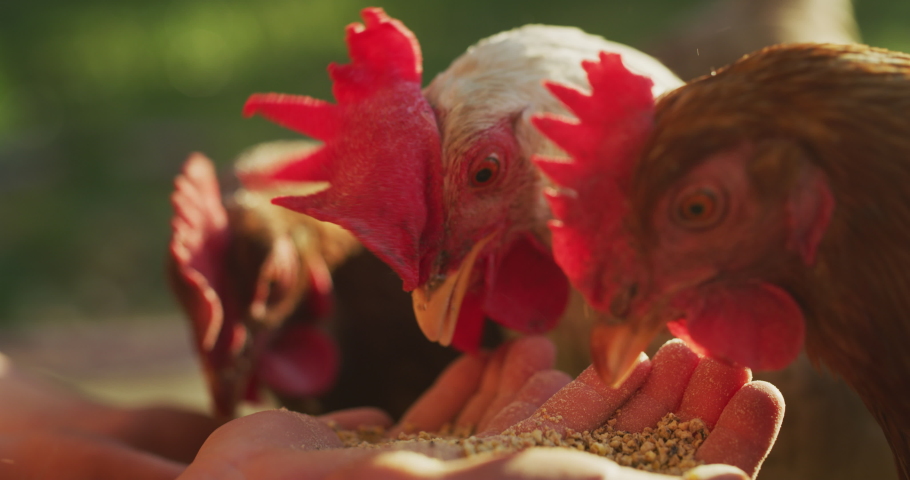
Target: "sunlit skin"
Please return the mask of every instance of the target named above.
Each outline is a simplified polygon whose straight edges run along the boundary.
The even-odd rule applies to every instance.
[[[168,407],[120,408],[96,402],[51,381],[30,375],[15,368],[7,357],[0,354],[0,478],[23,478],[73,480],[113,480],[119,478],[133,478],[141,480],[174,479],[193,458],[207,436],[219,426],[220,422],[199,413]]]
[[[386,413],[368,407],[313,417],[283,410],[268,411],[237,419],[215,430],[197,453],[200,444],[219,424],[212,419],[170,408],[123,409],[92,402],[50,383],[20,373],[3,358],[0,380],[0,470],[2,477],[64,480],[107,480],[134,478],[145,480],[232,478],[298,479],[303,470],[313,478],[372,478],[379,473],[395,478],[538,478],[541,471],[561,472],[562,478],[592,478],[656,480],[663,477],[625,468],[596,456],[568,450],[552,451],[541,449],[499,457],[449,461],[458,449],[438,448],[433,451],[389,452],[373,449],[343,448],[327,420],[350,430],[360,425],[389,426],[391,437],[404,429],[436,431],[444,424],[475,425],[479,436],[495,435],[509,427],[518,432],[541,428],[538,409],[546,409],[548,417],[563,416],[563,421],[551,427],[558,431],[597,429],[621,406],[617,427],[635,431],[654,424],[670,410],[683,418],[701,417],[714,430],[696,456],[707,463],[728,463],[719,471],[701,468],[707,478],[745,478],[736,467],[752,477],[773,443],[783,415],[783,400],[773,385],[751,381],[749,371],[700,357],[679,341],[668,342],[651,360],[643,356],[626,383],[617,389],[605,386],[591,367],[574,380],[553,368],[556,347],[544,337],[526,337],[506,344],[494,352],[462,357],[451,365],[395,427]],[[184,462],[196,458],[187,470]]]
[[[735,467],[701,467],[706,479],[748,478],[754,474],[773,442],[783,416],[783,399],[774,387],[763,382],[750,382],[750,372],[700,357],[679,341],[667,343],[652,360],[643,357],[626,383],[617,389],[605,386],[591,367],[573,382],[564,374],[551,369],[555,352],[552,344],[542,337],[528,337],[508,344],[491,354],[463,357],[447,369],[397,426],[376,410],[357,410],[329,417],[348,429],[363,424],[389,425],[392,437],[407,426],[409,430],[436,430],[445,423],[477,426],[479,436],[494,435],[510,426],[517,431],[530,431],[541,427],[537,411],[564,418],[554,429],[592,430],[603,424],[617,408],[623,408],[617,426],[635,431],[656,423],[666,412],[673,411],[684,418],[700,417],[715,428],[697,455],[707,463],[725,463],[741,468],[740,474]],[[480,457],[464,460],[452,460],[460,449],[437,445],[430,452],[425,444],[414,452],[343,449],[337,435],[319,419],[284,411],[271,411],[248,416],[225,425],[209,438],[194,462],[180,478],[190,480],[232,475],[236,478],[299,478],[301,470],[316,478],[413,478],[540,478],[542,471],[561,478],[652,479],[669,478],[622,467],[601,458],[565,449],[555,452],[543,448],[494,458]]]

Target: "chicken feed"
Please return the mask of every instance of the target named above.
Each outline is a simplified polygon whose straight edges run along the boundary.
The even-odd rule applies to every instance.
[[[703,463],[695,459],[695,454],[710,432],[703,421],[696,419],[684,421],[671,412],[662,418],[655,427],[645,428],[642,432],[632,433],[615,429],[615,417],[597,430],[578,432],[568,429],[563,434],[551,429],[538,429],[528,432],[518,433],[507,431],[500,435],[479,437],[473,435],[472,428],[453,428],[445,425],[439,432],[402,433],[395,439],[387,439],[385,430],[380,427],[363,427],[357,430],[342,430],[336,427],[335,431],[346,447],[404,449],[432,453],[433,449],[445,446],[455,446],[460,457],[511,453],[534,447],[570,448],[591,453],[614,461],[621,465],[652,472],[679,475]],[[560,417],[552,417],[548,420],[560,421]]]

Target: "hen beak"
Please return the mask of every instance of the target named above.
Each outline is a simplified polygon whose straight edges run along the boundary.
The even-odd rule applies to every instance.
[[[621,323],[600,323],[593,328],[591,335],[591,354],[595,368],[599,375],[606,385],[616,388],[626,380],[639,362],[639,356],[662,329],[663,323],[657,320],[656,315],[650,315],[644,318],[632,318],[626,319]]]
[[[472,270],[478,256],[485,246],[493,238],[492,234],[479,241],[469,252],[463,260],[457,271],[438,279],[433,279],[415,289],[412,293],[413,305],[418,324],[426,337],[431,341],[435,341],[446,347],[451,344],[463,300],[470,283]]]

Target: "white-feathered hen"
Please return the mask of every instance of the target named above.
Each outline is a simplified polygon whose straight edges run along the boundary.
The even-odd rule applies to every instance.
[[[330,66],[337,105],[306,97],[272,94],[251,96],[245,110],[247,114],[259,113],[279,123],[325,141],[327,147],[284,168],[247,181],[327,181],[332,187],[316,195],[278,198],[275,203],[346,227],[399,274],[406,290],[413,290],[414,306],[422,331],[432,340],[468,351],[477,349],[485,317],[521,333],[537,333],[553,329],[565,312],[570,290],[567,279],[552,259],[546,222],[551,216],[541,193],[547,184],[530,159],[533,154],[555,155],[561,153],[530,124],[530,116],[544,112],[565,113],[560,104],[544,87],[544,80],[584,88],[588,85],[581,61],[596,59],[601,51],[620,53],[631,70],[653,77],[655,96],[682,84],[670,71],[648,55],[573,28],[531,25],[495,35],[470,48],[425,89],[421,91],[421,57],[416,38],[401,23],[386,16],[380,9],[365,9],[365,25],[350,25],[347,37],[352,63]]]
[[[680,80],[657,61],[637,50],[570,27],[529,25],[492,36],[471,47],[423,91],[437,117],[441,134],[442,196],[443,228],[438,247],[420,265],[431,265],[425,281],[414,292],[415,310],[424,333],[432,339],[447,342],[471,348],[484,315],[507,327],[528,333],[550,330],[563,315],[570,289],[551,256],[546,222],[552,217],[541,192],[549,184],[530,160],[533,155],[558,155],[562,153],[529,122],[533,115],[547,112],[565,114],[564,106],[544,87],[545,80],[587,89],[588,83],[581,61],[596,59],[601,51],[619,53],[630,69],[653,78],[655,97],[680,85]]]

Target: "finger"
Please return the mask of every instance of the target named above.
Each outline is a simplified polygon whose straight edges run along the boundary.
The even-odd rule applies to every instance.
[[[497,388],[497,393],[485,410],[481,418],[476,424],[479,431],[485,429],[490,421],[494,417],[505,407],[514,401],[519,392],[533,376],[539,372],[552,369],[555,362],[556,353],[555,346],[548,338],[541,336],[530,336],[517,339],[509,350],[504,360]],[[537,397],[533,397],[530,401],[537,401]],[[547,399],[543,398],[537,406]],[[550,394],[556,393],[554,389]]]
[[[709,463],[723,463],[736,466],[754,478],[777,437],[784,415],[784,400],[778,389],[768,382],[754,381],[742,387],[732,398],[718,420],[716,426],[696,453],[696,459]]]
[[[517,342],[511,341],[501,346],[494,351],[484,370],[479,386],[458,415],[455,422],[455,426],[477,426],[483,414],[496,396],[505,360]]]
[[[631,432],[639,432],[647,427],[656,425],[662,417],[678,408],[691,378],[701,358],[695,353],[681,340],[675,339],[667,342],[659,349],[652,360],[651,372],[641,389],[624,405],[617,417],[616,429]]]
[[[390,427],[393,423],[392,418],[385,412],[380,409],[371,407],[362,407],[336,411],[317,417],[322,421],[327,422],[330,426],[335,423],[340,429],[353,430],[363,426],[379,426],[385,428]]]
[[[625,382],[617,388],[612,388],[603,383],[592,365],[579,375],[577,379],[567,385],[549,399],[530,417],[510,428],[517,433],[530,431],[552,429],[561,434],[570,429],[580,432],[593,430],[602,425],[645,381],[651,371],[651,362],[643,352],[638,359],[638,363]]]
[[[451,480],[520,480],[554,478],[569,480],[663,480],[669,477],[633,469],[621,467],[616,463],[601,457],[569,449],[532,448],[517,453],[495,456],[477,456],[451,461],[442,461],[411,452],[400,451],[384,453],[331,476],[326,480],[357,480],[365,478],[381,478],[385,480],[414,480],[428,478]]]
[[[488,355],[465,355],[454,362],[444,371],[436,381],[415,403],[403,416],[399,424],[390,430],[390,434],[393,438],[402,432],[425,431],[433,432],[439,430],[442,425],[452,420],[460,412],[471,397],[478,389],[488,359]]]
[[[686,420],[697,418],[703,420],[709,429],[713,429],[716,423],[730,400],[741,387],[751,380],[751,371],[747,368],[728,365],[720,361],[705,357],[699,364],[692,375],[677,414],[681,419]]]
[[[255,448],[251,443],[247,447],[256,451],[255,455],[244,455],[240,458],[220,457],[207,457],[195,460],[176,480],[255,480],[259,479],[278,480],[299,480],[322,479],[334,472],[380,454],[384,450],[352,448],[306,451],[285,446],[262,449]]]
[[[197,459],[213,456],[227,458],[240,459],[244,455],[255,453],[251,448],[251,444],[258,450],[265,450],[290,446],[298,450],[320,450],[343,447],[342,443],[335,432],[325,423],[314,417],[281,409],[259,412],[233,420],[216,430],[205,442],[197,455]]]
[[[212,418],[198,413],[165,407],[152,407],[134,410],[125,410],[111,414],[113,428],[109,434],[129,445],[179,462],[188,463],[192,461],[201,446],[209,435],[223,423]]]
[[[686,473],[684,478],[688,480],[749,480],[750,477],[741,470],[733,466],[724,464],[710,464],[708,465],[702,465],[690,470]]]
[[[573,379],[567,374],[557,370],[546,370],[535,373],[516,394],[511,403],[500,409],[498,413],[487,423],[477,436],[483,436],[499,434],[511,426],[531,416],[541,405],[569,383]]]
[[[136,450],[119,442],[72,433],[46,432],[35,432],[18,435],[0,436],[0,478],[44,480],[117,480],[125,478],[140,480],[172,480],[184,469],[185,465]]]
[[[276,410],[255,414],[232,421],[214,433],[201,450],[197,458],[177,480],[250,480],[259,479],[282,480],[321,479],[332,473],[363,461],[387,451],[389,449],[357,448],[342,448],[337,436],[319,419],[284,410]],[[417,442],[401,446],[426,455],[448,460],[457,458],[465,452],[461,446],[444,442]]]
[[[446,469],[444,462],[418,453],[406,451],[395,451],[382,453],[361,462],[335,472],[324,480],[357,480],[371,478],[380,478],[384,480],[415,480],[425,478],[439,479]]]
[[[428,447],[426,443],[407,446],[422,451],[416,452],[404,450],[349,449],[320,452],[307,452],[305,457],[290,451],[258,459],[248,470],[257,476],[248,476],[242,480],[262,479],[279,480],[323,479],[328,480],[357,480],[372,479],[391,480],[430,479],[449,478],[444,473],[452,468],[448,464],[458,462],[461,448],[453,445],[438,444],[434,447]]]
[[[233,420],[216,430],[203,445],[194,461],[179,478],[189,480],[208,480],[216,478],[224,480],[265,478],[274,479],[293,477],[269,474],[273,472],[282,472],[285,467],[301,467],[301,462],[308,458],[311,451],[358,451],[358,449],[344,449],[341,440],[325,422],[310,416],[282,409],[259,412]],[[278,462],[274,465],[267,464],[271,460]]]

